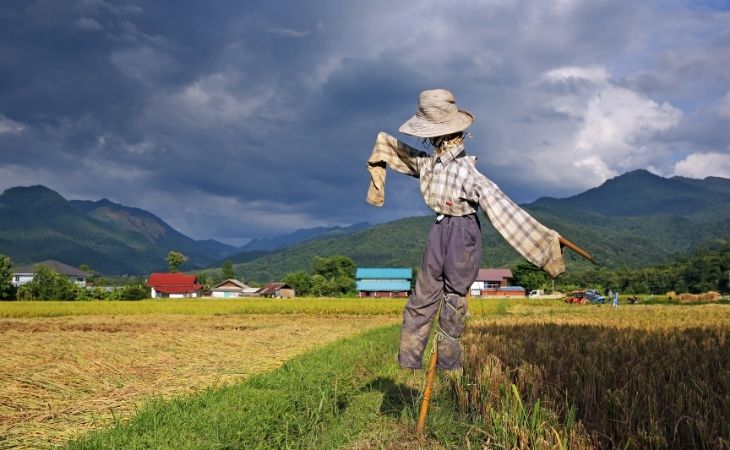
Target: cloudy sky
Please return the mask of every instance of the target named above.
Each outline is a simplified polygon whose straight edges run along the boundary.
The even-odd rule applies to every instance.
[[[5,0],[0,7],[0,191],[12,186],[44,184],[70,199],[106,199],[150,210],[194,238],[215,238],[233,243],[321,225],[343,225],[361,221],[381,222],[428,212],[418,194],[414,179],[390,175],[384,208],[377,209],[364,202],[369,177],[364,166],[378,130],[397,134],[398,126],[414,113],[420,90],[441,87],[453,90],[459,105],[477,116],[466,149],[479,157],[479,168],[516,201],[528,202],[542,196],[568,197],[632,169],[643,168],[663,176],[730,176],[730,3],[725,1],[684,2],[671,0],[435,1],[212,1],[208,2],[80,0]]]

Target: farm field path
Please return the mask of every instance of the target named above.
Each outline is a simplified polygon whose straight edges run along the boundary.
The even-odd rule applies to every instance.
[[[0,448],[41,448],[64,443],[78,435],[131,416],[146,399],[190,394],[212,387],[223,386],[278,367],[285,361],[321,345],[374,327],[398,323],[399,318],[392,316],[370,316],[298,314],[210,315],[150,314],[146,315],[96,315],[53,318],[0,318],[0,336],[4,349],[0,364]]]

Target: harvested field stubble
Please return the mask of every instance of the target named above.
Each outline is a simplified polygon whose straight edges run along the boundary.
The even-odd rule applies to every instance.
[[[164,315],[137,315],[133,316],[85,316],[56,318],[0,320],[0,339],[3,343],[3,356],[0,360],[0,448],[42,448],[61,443],[91,429],[109,425],[117,418],[127,418],[145,399],[193,393],[208,387],[224,385],[279,366],[284,361],[324,343],[357,333],[369,327],[395,323],[397,319],[384,316],[358,317],[287,315],[238,315],[234,316]]]
[[[490,422],[504,409],[505,393],[513,385],[528,409],[537,405],[555,415],[564,423],[564,435],[570,436],[570,430],[586,430],[571,436],[577,440],[583,435],[591,437],[588,443],[567,442],[569,448],[643,448],[730,449],[730,309],[719,304],[699,307],[633,307],[614,312],[607,308],[585,310],[583,317],[547,316],[528,316],[472,321],[464,338],[464,375],[450,385],[461,412],[473,420]],[[535,441],[527,440],[529,430],[514,429],[516,434],[523,433],[529,448],[535,448]]]

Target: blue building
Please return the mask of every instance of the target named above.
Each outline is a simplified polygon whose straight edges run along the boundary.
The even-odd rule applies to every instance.
[[[356,273],[356,287],[359,297],[409,297],[411,290],[411,284],[413,277],[413,270],[409,268],[357,268]]]

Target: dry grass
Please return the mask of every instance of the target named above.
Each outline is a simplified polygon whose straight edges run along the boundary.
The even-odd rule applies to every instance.
[[[0,302],[0,318],[43,317],[52,317],[90,315],[136,315],[161,314],[311,314],[400,315],[407,299],[397,298],[379,299],[341,298],[313,298],[299,297],[291,299],[249,298],[227,299],[199,298],[193,299],[150,299],[138,301],[42,301],[20,302]]]
[[[58,318],[0,319],[0,339],[3,344],[3,356],[0,360],[0,448],[42,448],[63,443],[81,433],[111,424],[116,418],[127,418],[146,399],[157,396],[166,397],[190,393],[240,380],[250,375],[278,367],[284,361],[324,343],[357,333],[369,327],[396,323],[398,318],[383,316],[366,317],[290,315],[208,315],[71,316]]]
[[[473,419],[491,421],[504,409],[504,390],[513,384],[528,407],[540,400],[544,412],[570,424],[577,420],[579,427],[567,426],[564,435],[569,448],[620,448],[633,449],[654,448],[721,449],[730,448],[730,396],[730,309],[727,305],[667,306],[652,305],[612,308],[573,305],[573,314],[563,314],[562,309],[542,308],[539,315],[519,304],[505,315],[471,322],[464,337],[464,376],[451,385],[461,413]],[[542,426],[507,423],[505,435],[534,448],[559,448],[554,443],[541,441]]]

